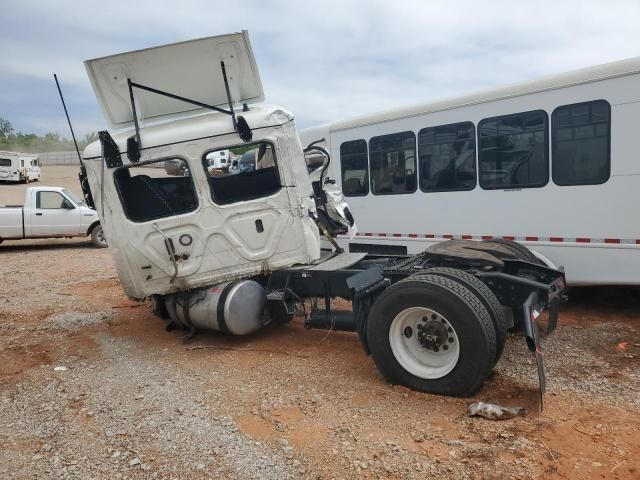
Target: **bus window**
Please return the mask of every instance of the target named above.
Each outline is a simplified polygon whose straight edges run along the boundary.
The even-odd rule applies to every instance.
[[[417,187],[416,174],[415,135],[412,131],[374,137],[369,141],[371,179],[371,189],[373,194],[381,195],[390,194],[403,194],[415,192]]]
[[[420,183],[421,190],[427,192],[466,190],[472,190],[476,184],[475,153],[475,132],[473,123],[468,122],[422,129],[418,134]]]
[[[369,182],[367,152],[367,145],[365,140],[355,140],[342,143],[340,147],[341,168],[342,182],[342,188],[344,196],[361,196],[369,194]]]
[[[539,110],[485,119],[480,122],[478,128],[480,147],[479,156],[480,184],[483,189],[503,189],[541,187],[547,184],[549,175],[548,168],[548,134],[547,129],[548,117],[545,111]]]
[[[600,184],[606,182],[610,175],[610,104],[603,100],[594,101],[563,106],[556,108],[552,115],[552,174],[554,183],[564,186],[571,185],[579,185]]]

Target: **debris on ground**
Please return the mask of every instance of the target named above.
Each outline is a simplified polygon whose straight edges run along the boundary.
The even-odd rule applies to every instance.
[[[477,416],[492,420],[505,420],[510,419],[516,416],[522,416],[526,415],[526,409],[521,407],[504,407],[498,404],[481,402],[474,402],[468,406],[468,416],[473,417]]]

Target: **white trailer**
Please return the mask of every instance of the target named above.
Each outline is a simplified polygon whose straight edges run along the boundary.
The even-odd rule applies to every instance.
[[[640,200],[640,163],[637,157],[637,127],[640,116],[640,57],[548,77],[544,79],[437,102],[396,109],[312,128],[300,133],[303,146],[322,138],[333,159],[328,173],[341,186],[361,232],[354,238],[342,237],[337,242],[348,251],[387,254],[412,254],[448,239],[503,239],[520,242],[535,251],[548,265],[565,265],[569,285],[640,285],[640,226],[636,205]]]
[[[0,181],[11,182],[27,182],[40,180],[40,167],[38,154],[29,154],[17,152],[0,151]]]

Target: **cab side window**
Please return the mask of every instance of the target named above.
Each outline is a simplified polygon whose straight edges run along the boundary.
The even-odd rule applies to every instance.
[[[129,219],[135,222],[142,222],[187,213],[195,210],[198,205],[198,201],[193,182],[187,162],[180,158],[157,160],[140,164],[134,164],[117,169],[114,174],[115,182],[125,214]]]
[[[46,191],[37,191],[36,194],[36,208],[41,209],[59,209],[64,208],[65,202],[66,199],[58,192]]]

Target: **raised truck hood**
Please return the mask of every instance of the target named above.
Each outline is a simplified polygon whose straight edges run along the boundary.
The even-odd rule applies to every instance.
[[[247,31],[211,37],[113,55],[85,61],[85,66],[96,96],[110,127],[115,130],[133,125],[133,116],[127,80],[206,104],[224,108],[228,103],[220,62],[224,61],[233,103],[255,103],[264,101],[263,89]],[[157,120],[195,115],[207,110],[194,105],[153,93],[136,89],[134,93],[139,120]]]

